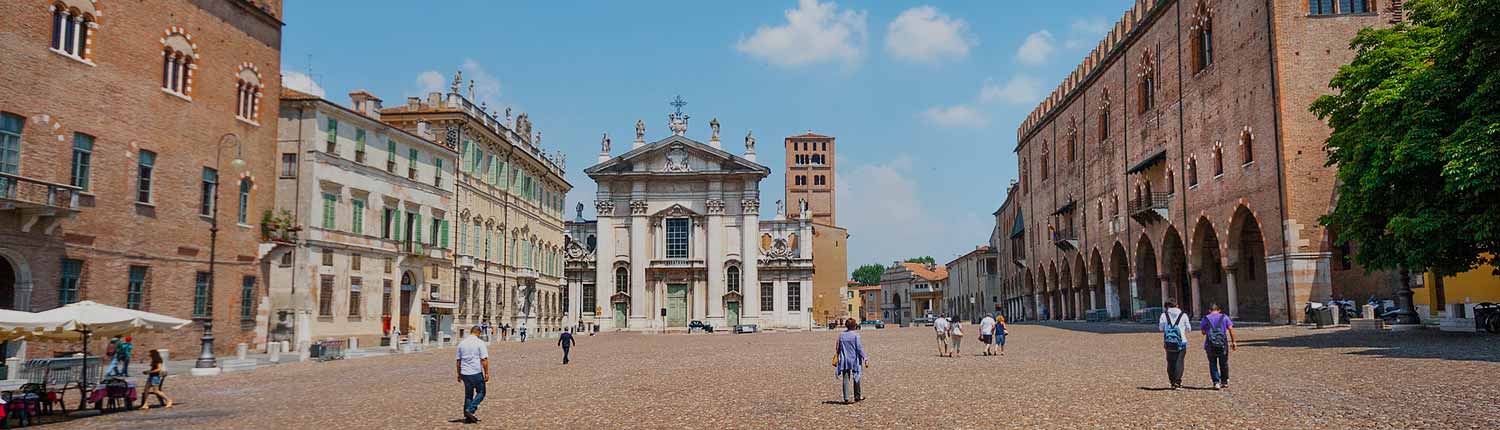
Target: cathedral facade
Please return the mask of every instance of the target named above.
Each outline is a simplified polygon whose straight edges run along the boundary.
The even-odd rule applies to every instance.
[[[761,220],[760,182],[771,173],[769,168],[755,162],[754,138],[747,134],[744,153],[738,156],[722,149],[716,120],[711,123],[712,136],[707,144],[686,137],[687,118],[679,113],[670,116],[670,136],[647,144],[644,125],[638,121],[632,149],[617,156],[611,154],[608,136],[602,143],[598,163],[584,171],[598,186],[595,206],[598,216],[596,221],[576,220],[569,223],[567,247],[570,319],[583,326],[605,330],[666,331],[688,327],[695,320],[720,328],[752,324],[762,329],[807,329],[812,323],[812,220],[809,215],[788,219],[783,204],[778,200],[774,219]]]

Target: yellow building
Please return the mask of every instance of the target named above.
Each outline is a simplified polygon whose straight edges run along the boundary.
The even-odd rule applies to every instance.
[[[1496,266],[1484,265],[1477,268],[1451,276],[1445,276],[1440,279],[1430,272],[1423,274],[1422,285],[1413,288],[1414,294],[1413,298],[1414,306],[1424,311],[1421,316],[1425,319],[1446,315],[1446,305],[1489,302],[1500,302],[1500,276],[1495,275]],[[1472,318],[1472,315],[1463,315],[1467,318]]]
[[[814,234],[813,241],[813,315],[821,322],[825,323],[836,318],[841,320],[858,314],[849,312],[846,286],[848,282],[847,257],[846,253],[849,234],[844,228],[825,224],[814,221],[812,225]]]

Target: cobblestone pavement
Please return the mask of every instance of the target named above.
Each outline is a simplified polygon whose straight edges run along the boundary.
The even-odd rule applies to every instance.
[[[460,417],[461,385],[455,380],[452,349],[359,360],[284,365],[212,378],[172,377],[166,386],[180,404],[172,409],[118,413],[49,426],[61,428],[248,429],[341,428],[995,428],[1500,428],[1500,336],[1421,332],[1417,334],[1361,334],[1342,329],[1317,330],[1295,327],[1248,327],[1240,330],[1241,348],[1232,358],[1232,388],[1224,391],[1201,389],[1167,391],[1160,337],[1142,325],[1063,323],[1045,325],[1013,324],[1006,357],[978,357],[977,336],[968,336],[962,358],[938,358],[930,328],[862,330],[873,364],[865,373],[867,401],[853,405],[832,404],[839,391],[829,364],[836,332],[693,335],[608,334],[580,338],[571,365],[560,365],[560,351],[552,341],[492,345],[493,380],[478,415],[485,421],[473,426],[449,422]],[[1210,386],[1203,350],[1195,345],[1188,355],[1185,382],[1191,387]]]

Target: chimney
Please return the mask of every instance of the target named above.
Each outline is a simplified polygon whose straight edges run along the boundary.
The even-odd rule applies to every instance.
[[[438,92],[430,92],[428,95],[428,103],[429,107],[438,107],[442,105],[443,98],[442,93]]]
[[[407,97],[407,108],[414,111],[420,108],[421,100],[419,97]]]
[[[417,131],[415,134],[423,138],[435,142],[436,138],[431,128],[429,123],[425,120],[419,120],[417,124]]]
[[[378,121],[380,119],[381,99],[364,90],[356,90],[348,94],[350,95],[353,110]]]

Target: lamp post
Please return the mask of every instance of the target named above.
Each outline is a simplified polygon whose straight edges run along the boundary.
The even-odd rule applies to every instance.
[[[212,194],[209,198],[211,203],[210,228],[210,252],[208,278],[208,289],[205,299],[205,314],[198,317],[203,326],[203,331],[200,354],[191,372],[195,375],[214,375],[219,374],[220,370],[213,352],[213,344],[211,307],[215,282],[217,234],[219,230],[217,226],[219,185],[215,176],[215,187]],[[238,138],[234,133],[225,133],[220,139],[216,147],[215,166],[215,173],[216,177],[221,167],[223,149],[234,145],[237,154],[230,164],[234,169],[239,170],[245,168],[245,162],[242,158],[242,147]]]

